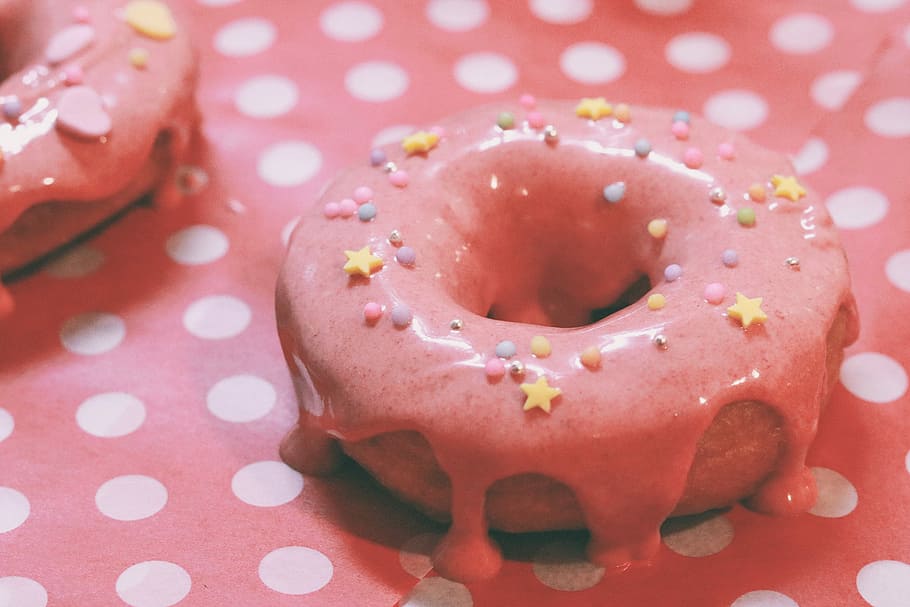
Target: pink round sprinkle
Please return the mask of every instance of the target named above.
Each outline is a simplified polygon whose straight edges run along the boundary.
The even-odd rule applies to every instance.
[[[66,84],[72,86],[82,84],[84,75],[82,68],[77,65],[73,64],[65,67],[63,73],[64,79]]]
[[[703,154],[699,148],[691,147],[685,151],[683,160],[686,166],[691,169],[697,169],[702,165],[703,159]]]
[[[357,209],[357,205],[354,200],[348,198],[344,198],[339,204],[340,213],[339,214],[340,216],[345,218],[350,217],[355,213]]]
[[[496,357],[488,360],[485,365],[485,372],[488,378],[495,380],[501,378],[505,373],[505,365],[501,358]]]
[[[363,313],[364,319],[369,323],[375,323],[382,315],[382,306],[375,302],[369,302],[364,306]]]
[[[722,159],[727,160],[731,160],[735,158],[735,149],[732,143],[724,142],[719,144],[717,150],[718,156]]]
[[[528,123],[531,128],[538,129],[545,127],[545,121],[543,116],[540,112],[536,111],[532,111],[527,114]]]
[[[520,96],[519,102],[522,107],[526,109],[533,109],[536,105],[536,99],[533,95],[529,94],[524,94]]]
[[[726,293],[725,287],[720,283],[711,283],[705,286],[704,297],[707,302],[714,305],[720,304],[724,300]]]
[[[683,140],[688,138],[689,132],[689,126],[686,122],[682,121],[674,121],[671,127],[671,131],[674,136],[678,139]]]
[[[325,204],[323,211],[325,217],[331,219],[336,217],[340,215],[341,209],[339,203],[335,202],[329,202]]]
[[[355,189],[353,194],[353,198],[355,202],[359,204],[363,204],[373,199],[373,193],[372,189],[366,186],[360,186]]]
[[[82,5],[78,5],[73,9],[72,16],[74,20],[79,23],[88,23],[90,20],[90,14],[87,8]]]
[[[388,174],[388,179],[394,186],[402,188],[408,185],[409,181],[409,177],[406,171],[402,170],[398,170]]]
[[[437,125],[430,128],[430,132],[436,135],[441,138],[445,137],[446,131],[444,127]]]

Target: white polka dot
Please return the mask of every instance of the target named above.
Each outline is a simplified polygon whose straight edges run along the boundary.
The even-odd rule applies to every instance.
[[[680,555],[688,557],[705,557],[719,553],[731,543],[734,537],[734,529],[732,523],[723,515],[710,514],[683,518],[672,519],[665,523],[662,529],[662,539],[664,544],[674,552]]]
[[[429,21],[435,26],[448,31],[459,32],[467,31],[479,27],[489,18],[489,8],[485,0],[430,0],[426,9],[426,15]]]
[[[904,5],[907,0],[850,0],[851,4],[857,9],[862,11],[875,13],[891,11]]]
[[[575,541],[554,541],[544,546],[536,552],[533,558],[532,570],[536,578],[545,585],[556,590],[567,591],[578,591],[588,589],[597,585],[603,577],[605,570],[591,563],[586,559],[583,542]]]
[[[260,507],[275,507],[292,501],[300,494],[304,486],[304,480],[302,475],[282,462],[276,461],[260,461],[245,466],[235,473],[232,479],[232,490],[236,497],[247,504]]]
[[[800,607],[797,603],[789,597],[779,592],[768,590],[755,590],[742,595],[731,604],[731,607]]]
[[[866,112],[864,117],[866,126],[874,133],[884,137],[893,138],[898,138],[910,136],[910,97],[895,97],[878,102],[871,106]]]
[[[892,255],[886,262],[885,271],[889,281],[895,286],[903,291],[910,292],[910,249],[906,249]]]
[[[636,7],[645,12],[658,15],[677,15],[685,12],[689,10],[695,0],[635,0]]]
[[[806,141],[803,146],[792,159],[796,172],[800,175],[807,175],[817,170],[823,166],[828,159],[829,151],[827,144],[821,139],[817,137],[812,137]]]
[[[317,174],[322,165],[322,156],[319,150],[310,144],[302,141],[286,141],[274,144],[265,149],[259,158],[257,168],[258,175],[267,183],[277,187],[291,187],[301,185]]]
[[[827,208],[837,226],[842,229],[858,229],[868,227],[882,220],[888,211],[890,204],[887,198],[879,190],[869,187],[857,186],[839,190],[830,195],[825,202]]]
[[[260,418],[268,414],[275,404],[277,397],[276,389],[267,381],[254,375],[237,375],[220,380],[209,391],[207,395],[207,406],[211,413],[220,419],[231,422],[249,422]]]
[[[907,392],[908,384],[908,377],[907,373],[900,363],[888,356],[877,352],[864,352],[847,357],[842,364],[840,372],[840,381],[852,394],[861,399],[875,403],[890,403],[900,398]]]
[[[281,232],[281,240],[285,247],[287,247],[290,241],[291,237],[293,233],[300,221],[302,217],[298,216],[288,221],[282,229]]]
[[[383,129],[374,136],[372,143],[372,147],[381,147],[388,144],[399,144],[406,137],[414,133],[418,129],[411,125],[393,125]]]
[[[811,95],[816,104],[826,109],[835,110],[842,108],[862,80],[861,73],[851,70],[836,70],[819,75],[812,83],[810,90]]]
[[[509,58],[499,53],[487,52],[477,52],[465,55],[458,60],[454,69],[454,76],[458,83],[467,90],[478,93],[498,93],[506,90],[514,84],[518,76],[517,68]]]
[[[530,9],[537,18],[555,24],[572,24],[580,22],[589,17],[593,8],[593,0],[530,0]]]
[[[381,12],[370,4],[358,1],[347,1],[337,3],[323,10],[319,18],[321,30],[329,37],[339,41],[348,42],[356,42],[366,40],[374,36],[381,30],[383,23],[383,16]]]
[[[0,442],[1,442],[10,436],[14,429],[15,425],[13,416],[4,408],[0,407]]]
[[[270,21],[257,17],[251,17],[237,20],[225,25],[215,34],[214,45],[217,51],[224,55],[231,57],[240,57],[253,55],[263,52],[272,46],[276,36],[276,28]]]
[[[167,561],[151,560],[136,564],[123,571],[117,579],[115,586],[118,596],[131,607],[169,607],[180,602],[189,594],[192,584],[190,576],[183,568],[176,564]]]
[[[48,596],[44,586],[29,578],[16,576],[0,577],[0,607],[45,607],[48,603]]]
[[[840,518],[848,515],[856,508],[858,497],[856,489],[849,480],[836,471],[821,467],[813,467],[812,471],[818,488],[818,498],[810,513],[816,516],[827,518]]]
[[[422,579],[433,569],[431,558],[432,552],[440,540],[442,536],[434,533],[424,533],[411,538],[402,545],[399,554],[399,561],[403,569],[415,578]]]
[[[298,88],[294,82],[286,77],[275,75],[261,75],[248,80],[241,85],[236,92],[234,100],[238,111],[249,117],[256,118],[272,118],[285,114],[295,107],[299,98]]]
[[[775,47],[784,52],[794,54],[807,54],[819,51],[827,46],[831,41],[834,35],[834,29],[831,23],[823,16],[812,13],[796,13],[779,19],[773,24],[770,33],[770,40]]]
[[[564,74],[571,79],[584,84],[603,84],[611,82],[622,76],[625,71],[626,63],[623,55],[616,49],[606,44],[598,42],[580,42],[571,45],[563,51],[560,57],[560,67]]]
[[[109,480],[100,486],[95,495],[95,502],[98,509],[101,513],[110,518],[121,521],[134,521],[150,517],[159,512],[166,505],[168,498],[168,492],[164,485],[154,478],[142,475],[124,475]]]
[[[185,265],[200,265],[213,262],[225,255],[229,248],[229,241],[226,235],[220,230],[214,227],[206,225],[195,225],[183,229],[170,236],[166,242],[165,248],[169,257],[176,262]]]
[[[409,85],[409,77],[406,71],[395,63],[381,61],[368,61],[357,65],[348,70],[345,76],[345,86],[348,92],[354,97],[361,100],[375,103],[388,101],[403,96]]]
[[[70,250],[47,265],[43,270],[50,276],[61,279],[72,279],[84,277],[91,274],[100,268],[105,263],[105,255],[100,251],[87,245],[83,245]]]
[[[267,587],[283,594],[298,595],[308,594],[319,590],[329,583],[334,573],[333,563],[323,554],[311,548],[299,546],[287,546],[273,550],[260,561],[258,571],[259,577]]]
[[[60,331],[60,337],[63,347],[72,353],[84,355],[98,355],[114,349],[122,342],[126,334],[125,322],[117,315],[97,312],[99,313],[86,313],[75,316],[65,321]]]
[[[233,337],[243,332],[250,323],[252,313],[248,305],[236,297],[225,295],[203,297],[191,304],[184,313],[183,320],[184,327],[192,334],[202,339],[223,339]]]
[[[703,111],[705,116],[712,122],[723,127],[738,131],[752,129],[763,123],[767,116],[768,110],[767,104],[763,97],[753,91],[734,89],[719,92],[711,96],[704,105]]]
[[[81,403],[76,412],[76,420],[79,427],[84,431],[94,436],[108,438],[124,436],[134,431],[140,427],[146,418],[146,409],[142,401],[130,394],[119,392],[113,392],[94,395]]]
[[[0,533],[5,533],[17,528],[25,522],[30,513],[30,504],[25,495],[11,488],[5,487],[0,487]]]
[[[910,564],[903,562],[891,560],[882,560],[869,563],[862,568],[857,575],[856,586],[863,599],[873,607],[907,607],[910,594]]]
[[[441,577],[424,578],[418,582],[407,596],[402,599],[399,607],[472,607],[474,603],[472,596],[468,588],[461,584]]]
[[[676,36],[667,43],[665,50],[665,56],[668,62],[679,70],[694,73],[708,73],[721,68],[729,62],[731,52],[730,45],[722,38],[714,34],[702,32],[690,32]]]

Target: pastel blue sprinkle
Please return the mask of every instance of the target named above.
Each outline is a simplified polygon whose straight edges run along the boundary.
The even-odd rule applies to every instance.
[[[513,357],[517,353],[517,349],[514,343],[507,340],[505,340],[498,343],[495,348],[495,353],[497,357],[503,358],[507,359]]]
[[[683,275],[683,271],[680,265],[676,264],[670,264],[665,268],[664,273],[665,278],[668,282],[672,282],[678,279]]]
[[[398,262],[403,265],[409,266],[414,264],[416,260],[416,251],[412,247],[402,246],[396,253],[395,257]]]
[[[396,304],[392,309],[390,315],[393,325],[400,328],[406,327],[411,323],[413,316],[411,311],[405,304]]]
[[[652,149],[650,142],[646,138],[641,138],[635,142],[634,147],[635,154],[640,157],[646,157],[651,153]]]
[[[675,111],[673,118],[673,122],[681,122],[690,123],[691,118],[689,112],[683,110]]]
[[[361,205],[358,209],[358,216],[360,220],[365,222],[374,219],[377,213],[377,210],[374,204],[370,202]]]
[[[605,187],[603,191],[603,196],[606,201],[614,204],[619,202],[624,198],[626,187],[624,182],[615,182]]]
[[[5,100],[2,107],[4,116],[8,119],[11,120],[17,119],[22,113],[22,104],[18,97],[13,96]]]
[[[370,155],[370,164],[373,166],[379,166],[384,164],[387,159],[386,155],[383,150],[376,148],[371,150]]]
[[[735,267],[738,263],[738,255],[736,251],[732,249],[727,249],[723,251],[721,258],[724,265],[728,267]]]

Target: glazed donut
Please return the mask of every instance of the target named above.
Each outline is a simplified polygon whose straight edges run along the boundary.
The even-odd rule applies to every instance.
[[[402,499],[451,526],[432,557],[440,574],[466,582],[496,573],[502,559],[488,537],[488,527],[509,531],[589,528],[588,558],[604,566],[618,566],[653,556],[665,518],[725,506],[740,500],[765,513],[797,513],[811,508],[817,494],[805,461],[821,409],[836,381],[844,347],[856,339],[858,326],[844,252],[822,203],[798,181],[789,160],[687,113],[608,104],[602,97],[573,102],[538,102],[526,95],[518,105],[478,108],[408,137],[400,147],[373,150],[370,162],[341,173],[302,220],[291,243],[276,291],[279,334],[300,400],[300,422],[281,445],[284,459],[306,473],[329,473],[347,453]]]
[[[199,116],[195,102],[196,65],[188,34],[179,27],[168,5],[156,0],[0,0],[0,243],[0,275],[6,275],[90,229],[152,189],[159,204],[173,204],[178,198],[174,173],[186,153]],[[0,316],[11,310],[11,300],[0,284]]]

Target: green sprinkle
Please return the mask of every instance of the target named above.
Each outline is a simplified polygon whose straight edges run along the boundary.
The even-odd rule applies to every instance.
[[[740,225],[747,227],[753,226],[755,224],[756,218],[755,212],[753,208],[748,207],[744,207],[737,210],[737,220]]]
[[[514,115],[509,112],[503,112],[498,115],[497,121],[497,126],[504,130],[513,129],[515,122]]]

